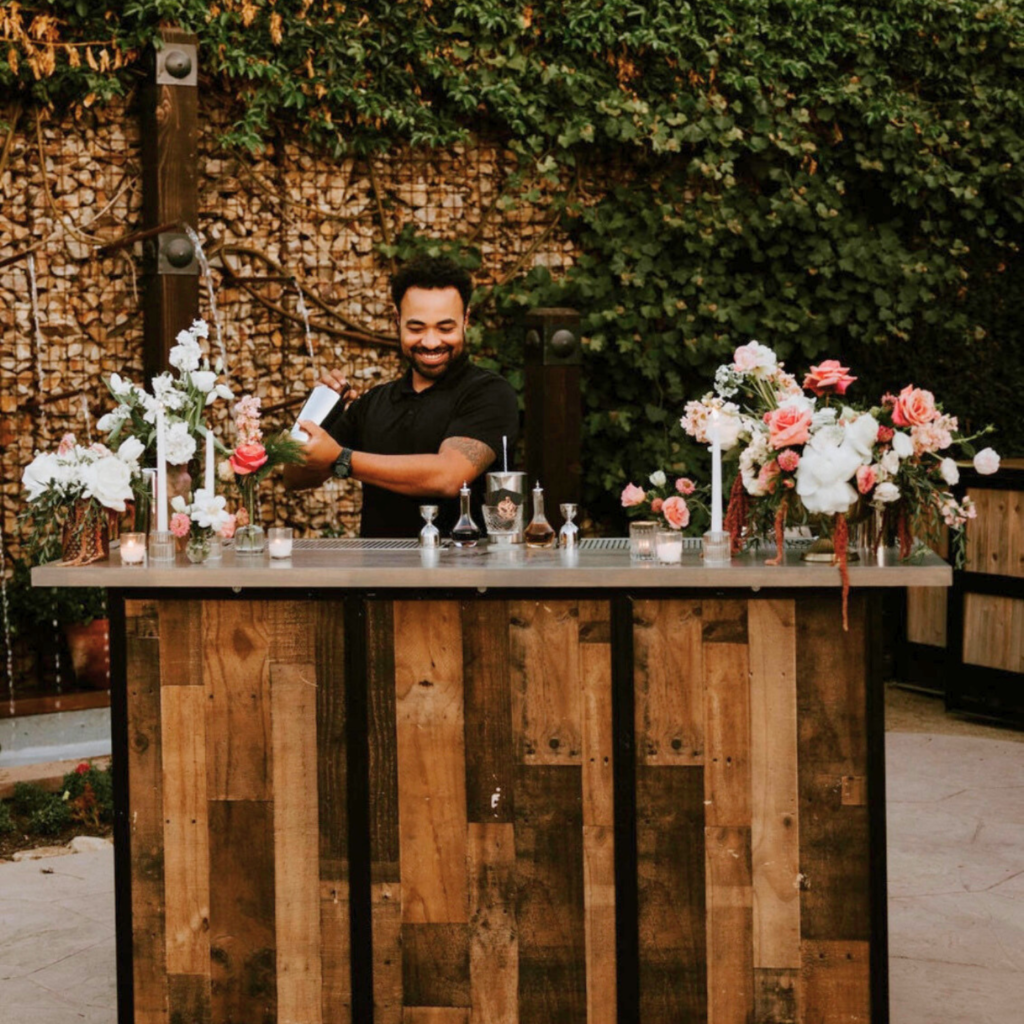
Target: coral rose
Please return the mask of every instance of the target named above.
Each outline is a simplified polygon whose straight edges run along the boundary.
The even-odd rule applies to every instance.
[[[865,495],[869,494],[873,489],[877,482],[877,471],[873,466],[863,465],[857,469],[856,475],[857,487],[860,494]]]
[[[690,511],[685,501],[681,496],[673,495],[663,501],[661,511],[669,526],[674,529],[683,529],[690,523]]]
[[[646,499],[646,495],[645,491],[629,482],[623,490],[621,494],[621,505],[625,508],[634,507],[640,504]]]
[[[794,445],[806,443],[809,439],[812,416],[810,410],[789,406],[782,406],[765,415],[769,430],[771,447],[777,450]]]
[[[257,470],[266,463],[268,457],[264,446],[256,441],[238,445],[229,460],[232,469],[236,475],[247,475]]]
[[[659,497],[652,500],[651,505],[651,511],[656,514],[661,511],[664,503],[662,498]]]
[[[939,414],[935,407],[934,397],[931,392],[908,385],[900,392],[895,401],[892,414],[893,423],[897,426],[903,427],[914,426],[926,423],[936,418]]]
[[[803,383],[804,388],[811,391],[819,397],[827,393],[834,393],[840,395],[844,395],[847,389],[858,378],[848,375],[849,368],[842,366],[836,359],[824,360],[819,366],[812,366]]]

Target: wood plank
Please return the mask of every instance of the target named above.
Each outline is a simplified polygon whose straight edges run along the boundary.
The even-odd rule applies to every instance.
[[[204,603],[196,600],[185,599],[181,600],[162,600],[158,603],[159,633],[164,642],[161,654],[161,682],[162,686],[177,685],[203,685],[203,649],[202,626]]]
[[[871,1019],[870,994],[870,963],[868,942],[823,941],[803,942],[803,965],[799,1019],[802,1024],[868,1024]]]
[[[402,1024],[469,1024],[470,1018],[469,1010],[465,1009],[446,1007],[406,1007],[402,1012]]]
[[[799,840],[799,802],[797,756],[796,647],[795,602],[780,600],[751,600],[748,607],[751,704],[752,845],[754,954],[754,968],[800,968]]]
[[[681,1021],[704,1021],[707,1015],[707,945],[705,915],[704,792],[703,770],[698,766],[647,767],[639,764],[637,774],[638,903],[640,1020],[645,1024],[676,1024]]]
[[[396,718],[400,852],[402,876],[402,920],[404,924],[465,923],[468,919],[466,868],[466,769],[463,708],[461,620],[457,601],[396,601],[394,605]]]
[[[206,975],[210,971],[209,908],[210,894],[207,793],[206,696],[203,687],[188,685],[161,686],[161,742],[163,773],[163,791],[167,974]],[[161,653],[176,642],[175,637],[161,636]]]
[[[582,699],[579,679],[580,663],[578,652],[579,615],[577,604],[570,600],[510,601],[510,653],[516,756],[520,762],[532,765],[578,765],[582,763]]]
[[[706,845],[708,1002],[708,1024],[744,1024],[752,1018],[754,1007],[753,965],[753,929],[750,831],[743,828],[707,828],[705,832]]]
[[[967,593],[964,599],[964,662],[1017,673],[1024,671],[1024,600],[1007,597]]]
[[[470,930],[468,924],[403,924],[401,933],[403,1002],[404,1006],[443,1007],[470,1007]]]
[[[401,885],[389,882],[378,882],[371,885],[372,968],[373,972],[374,1024],[401,1024],[403,1017],[403,999],[402,982],[403,970],[401,945],[402,913]]]
[[[707,825],[742,827],[751,824],[751,794],[749,652],[745,642],[734,642],[734,638],[747,636],[746,601],[712,601],[704,603],[703,630],[705,639],[703,653],[705,730],[705,821]]]
[[[344,608],[341,602],[325,602],[316,604],[315,643],[317,673],[316,710],[317,782],[319,831],[320,919],[322,982],[322,1017],[332,1024],[349,1024],[351,1017],[352,982],[350,966],[351,947],[348,848],[347,750],[344,667],[345,663]]]
[[[547,1021],[571,1024],[586,1022],[587,1008],[585,925],[583,875],[581,769],[564,766],[523,766],[517,779],[515,832],[519,953],[518,1007],[521,1021]]]
[[[649,765],[702,764],[704,757],[704,716],[702,614],[700,602],[692,601],[647,599],[634,601],[634,662],[637,758],[639,763]]]
[[[614,794],[613,761],[611,647],[610,640],[610,607],[607,601],[580,601],[580,618],[579,671],[582,690],[582,754],[583,820],[584,826],[614,826],[613,798]]]
[[[132,908],[134,1024],[167,1024],[166,942],[165,927],[163,801],[160,689],[160,646],[156,608],[154,602],[125,601],[129,802],[130,812],[130,877]]]
[[[368,600],[366,604],[367,688],[368,711],[367,730],[370,795],[370,853],[373,882],[398,883],[400,879],[399,856],[398,768],[395,711],[395,670],[394,659],[395,637],[391,601]]]
[[[314,664],[270,663],[271,688],[275,891],[276,965],[278,1019],[283,1022],[317,1024],[321,1021],[320,900],[316,725],[317,680]]]
[[[513,824],[469,823],[467,838],[467,862],[471,927],[470,936],[470,987],[473,1024],[518,1024],[518,926],[516,914],[515,841]]]
[[[800,969],[755,968],[753,973],[754,977],[754,1020],[759,1024],[804,1024],[799,1015],[798,999],[800,980]]]
[[[211,800],[269,800],[271,779],[270,746],[269,631],[263,612],[266,602],[234,601],[209,601],[204,603],[202,638],[203,668],[209,707],[207,724],[211,738],[208,785]]]
[[[168,1016],[169,1024],[213,1024],[211,1013],[210,990],[210,978],[208,974],[196,975],[169,974],[168,979]]]
[[[585,936],[586,956],[587,1008],[586,1021],[590,1024],[615,1024],[617,1016],[615,860],[614,855],[614,828],[607,826],[589,826],[585,824],[583,830]]]
[[[218,1024],[242,1024],[276,1020],[275,877],[272,805],[264,801],[210,801],[209,806],[211,895],[210,934],[212,1018]]]
[[[514,818],[513,794],[515,773],[513,756],[512,711],[509,678],[509,614],[507,601],[477,600],[462,601],[463,668],[465,696],[466,775],[467,821],[472,822],[512,822]]]
[[[977,518],[968,524],[965,570],[1016,577],[1024,576],[1024,496],[1018,491],[972,488],[967,491],[976,504]]]
[[[906,638],[909,642],[938,647],[945,647],[947,642],[947,593],[943,587],[907,587],[907,617]]]

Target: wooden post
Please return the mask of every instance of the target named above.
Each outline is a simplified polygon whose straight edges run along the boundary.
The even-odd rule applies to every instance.
[[[144,240],[144,371],[146,380],[168,368],[168,354],[177,333],[198,317],[198,265],[193,248],[184,230],[186,225],[196,231],[198,210],[197,177],[198,170],[197,121],[197,37],[172,27],[161,28],[162,47],[154,51],[151,72],[142,94],[143,231],[164,226],[164,230]]]
[[[545,490],[545,512],[557,531],[562,521],[558,506],[564,502],[579,502],[581,497],[581,422],[580,373],[581,369],[580,316],[576,310],[561,308],[538,308],[530,311],[526,317],[525,356],[526,383],[525,398],[526,458],[530,489],[538,479]]]

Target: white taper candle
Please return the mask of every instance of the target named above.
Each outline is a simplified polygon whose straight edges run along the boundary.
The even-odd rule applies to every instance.
[[[719,412],[714,408],[711,412],[711,423],[710,428],[712,463],[711,523],[711,532],[717,533],[722,532],[723,522],[721,450],[719,427]]]
[[[215,492],[215,469],[214,462],[215,458],[214,439],[212,431],[207,428],[205,454],[205,488],[209,496]]]
[[[157,490],[156,508],[157,530],[164,533],[168,530],[168,496],[165,429],[164,411],[162,406],[158,406],[156,414],[156,434]]]

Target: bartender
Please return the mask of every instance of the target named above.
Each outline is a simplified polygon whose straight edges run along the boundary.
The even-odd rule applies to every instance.
[[[465,336],[473,284],[468,273],[447,258],[419,257],[405,263],[391,279],[401,351],[409,367],[400,379],[374,387],[351,402],[329,431],[305,419],[298,424],[311,437],[305,446],[305,464],[285,467],[285,482],[290,490],[318,486],[331,478],[352,478],[363,483],[361,537],[416,537],[423,524],[418,507],[427,503],[439,506],[437,524],[443,535],[449,532],[459,516],[459,490],[464,482],[471,484],[473,514],[479,526],[484,474],[502,450],[504,437],[511,451],[518,431],[518,408],[514,390],[502,377],[469,362]],[[341,370],[334,369],[320,381],[344,396],[350,388]]]

